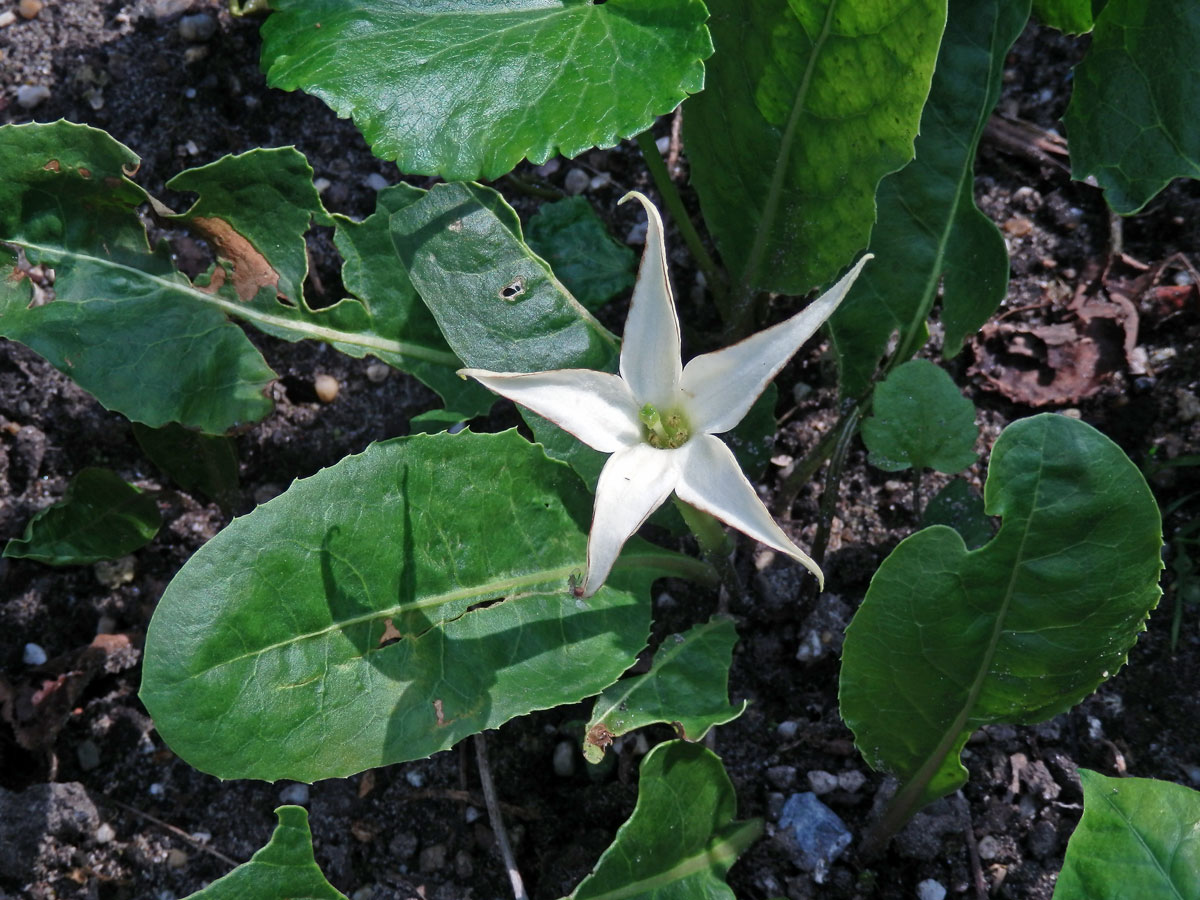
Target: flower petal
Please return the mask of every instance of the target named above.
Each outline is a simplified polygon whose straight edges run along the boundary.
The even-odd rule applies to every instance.
[[[632,196],[642,204],[648,216],[648,224],[645,247],[626,322],[620,358],[620,372],[640,404],[649,403],[661,409],[675,406],[682,367],[680,329],[668,278],[662,222],[657,210],[645,196],[638,192],[629,192],[621,200],[622,204]]]
[[[676,485],[681,450],[659,450],[644,443],[613,453],[602,471],[597,485],[594,515],[588,543],[588,568],[583,590],[583,596],[591,596],[602,586],[626,541],[669,496]]]
[[[767,385],[816,330],[824,323],[844,298],[871,254],[867,254],[838,282],[799,313],[781,323],[757,333],[732,346],[693,358],[683,370],[680,384],[690,423],[695,430],[712,434],[727,432],[738,424]]]
[[[756,540],[797,560],[816,576],[823,590],[823,574],[817,564],[794,544],[774,520],[741,470],[731,450],[718,438],[705,434],[695,435],[679,452],[683,454],[676,491],[681,500],[717,518]]]
[[[597,450],[608,453],[642,442],[642,435],[637,404],[624,381],[617,375],[585,369],[568,369],[529,373],[499,373],[475,369],[461,369],[457,374],[474,378],[486,387],[549,420]]]

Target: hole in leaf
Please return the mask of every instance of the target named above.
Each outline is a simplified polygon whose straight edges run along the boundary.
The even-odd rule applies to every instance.
[[[380,637],[378,645],[380,648],[388,646],[401,640],[403,636],[399,630],[395,628],[392,618],[387,618],[384,622],[385,628]]]
[[[504,301],[513,302],[525,292],[525,283],[523,278],[517,278],[499,291],[499,295]]]
[[[468,613],[488,608],[503,602],[507,598],[503,597],[498,597],[483,601],[473,604],[467,608],[466,613]]]

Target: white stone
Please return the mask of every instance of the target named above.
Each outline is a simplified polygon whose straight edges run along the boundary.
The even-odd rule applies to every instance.
[[[572,741],[562,741],[555,748],[553,756],[553,768],[556,775],[565,778],[573,775],[575,771],[575,764],[576,748]]]
[[[925,879],[917,885],[917,896],[918,900],[944,900],[947,894],[947,889],[940,883],[933,879]]]
[[[45,650],[39,645],[35,643],[27,643],[24,648],[23,655],[23,662],[28,665],[33,666],[39,666],[45,663],[48,657]]]
[[[862,772],[853,769],[839,773],[837,779],[839,788],[849,793],[856,793],[866,782],[866,777]]]
[[[576,195],[580,194],[587,189],[590,183],[591,179],[585,170],[578,168],[572,168],[566,175],[564,181],[564,190],[571,195]]]
[[[807,779],[814,794],[820,796],[830,793],[838,787],[838,777],[824,770],[812,770],[807,773]]]
[[[389,182],[384,176],[376,172],[368,174],[364,182],[365,186],[375,191],[379,191],[389,186]]]
[[[33,109],[51,96],[51,90],[46,85],[22,85],[17,89],[16,98],[17,104],[24,109]]]
[[[283,788],[279,794],[280,802],[293,805],[306,805],[309,801],[310,791],[308,785],[301,783],[294,783]]]

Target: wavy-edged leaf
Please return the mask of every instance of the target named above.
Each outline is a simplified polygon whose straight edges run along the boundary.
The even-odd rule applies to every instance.
[[[709,0],[716,53],[709,64],[705,90],[688,101],[684,118],[685,144],[704,215],[733,279],[748,288],[800,294],[829,281],[866,245],[875,217],[875,191],[880,178],[904,165],[913,155],[913,140],[928,91],[945,19],[945,0],[913,0],[900,4],[878,0]]]
[[[1094,24],[1093,13],[1093,0],[1033,0],[1032,14],[1040,23],[1068,34],[1084,34],[1092,30]]]
[[[656,652],[649,673],[621,680],[609,688],[596,700],[591,718],[587,724],[583,748],[585,757],[592,763],[600,762],[608,745],[617,737],[650,724],[666,722],[674,725],[680,737],[693,742],[702,739],[711,727],[729,722],[741,715],[748,701],[736,706],[728,703],[728,671],[737,634],[732,620],[717,617],[695,626],[685,633],[668,636]]]
[[[1161,526],[1157,506],[1140,472],[1116,445],[1088,425],[1064,416],[1044,414],[1010,424],[994,444],[985,491],[986,512],[1003,518],[998,534],[979,550],[968,551],[957,533],[944,526],[930,527],[902,541],[876,572],[866,597],[846,632],[840,686],[841,711],[869,765],[898,776],[903,784],[892,806],[900,822],[923,804],[957,789],[968,777],[958,755],[972,731],[987,723],[1035,723],[1069,709],[1119,669],[1159,597]]]
[[[951,0],[946,28],[912,163],[881,181],[877,197],[879,218],[871,237],[870,251],[875,255],[829,322],[841,373],[842,395],[856,397],[866,390],[894,331],[901,331],[903,357],[911,356],[925,338],[925,323],[942,282],[942,321],[945,327],[944,354],[956,355],[966,337],[984,324],[1006,295],[1009,268],[1007,250],[999,230],[974,204],[974,159],[981,135],[999,95],[1004,59],[1028,19],[1029,0]]]
[[[1171,782],[1140,778],[1112,778],[1084,769],[1079,770],[1084,796],[1084,814],[1068,844],[1063,865],[1053,895],[1054,900],[1124,900],[1135,897],[1139,900],[1200,900],[1200,792]]]
[[[603,690],[631,665],[646,642],[649,624],[648,587],[666,553],[631,547],[605,588],[586,601],[573,597],[568,580],[584,571],[591,498],[570,470],[512,431],[494,435],[420,435],[381,443],[293,485],[284,494],[235,521],[194,555],[167,588],[148,629],[141,696],[164,740],[195,768],[223,777],[311,781],[429,755],[471,735],[533,710],[575,701]]]
[[[100,468],[84,468],[71,480],[63,500],[37,513],[29,522],[22,538],[10,540],[4,548],[3,557],[30,559],[52,565],[84,565],[120,557],[141,548],[153,540],[162,523],[155,499],[127,483],[111,470]]]
[[[1200,178],[1200,70],[1195,49],[1200,43],[1200,7],[1190,0],[1162,0],[1151,5],[1135,0],[1109,0],[1096,20],[1091,46],[1083,62],[1075,68],[1073,95],[1064,119],[1069,135],[1073,178],[1096,177],[1112,210],[1124,215],[1137,212],[1174,177]]]
[[[928,360],[916,359],[899,366],[874,390],[872,402],[873,414],[862,422],[861,431],[871,464],[886,471],[899,471],[910,468],[929,468],[948,474],[955,474],[976,461],[973,447],[978,435],[975,406],[960,391],[945,371]]]
[[[345,896],[328,883],[315,861],[307,811],[299,806],[283,806],[276,809],[278,823],[268,844],[256,852],[248,861],[201,890],[188,896],[187,900],[245,900],[250,897],[266,900],[346,900]]]
[[[557,277],[585,308],[594,311],[618,294],[633,286],[636,257],[632,249],[617,241],[610,235],[586,198],[577,196],[545,204],[529,219],[526,230],[528,246],[549,263]]]
[[[164,247],[152,252],[136,209],[150,198],[127,177],[138,169],[138,156],[100,130],[60,121],[55,123],[0,126],[0,304],[0,334],[27,345],[94,396],[102,405],[155,428],[173,420],[214,434],[267,415],[272,405],[263,392],[274,375],[240,329],[227,320],[220,305],[237,303],[226,295],[206,295],[175,269]],[[52,288],[35,290],[34,281],[48,281],[42,268],[54,270]]]
[[[705,83],[703,61],[712,51],[701,0],[502,0],[374,0],[272,0],[273,13],[263,25],[263,61],[271,86],[288,90],[300,88],[321,98],[341,115],[353,117],[377,156],[395,160],[403,172],[442,176],[449,180],[494,179],[510,171],[523,157],[539,164],[558,152],[570,158],[593,146],[611,146],[644,130]]]
[[[682,741],[671,741],[655,746],[640,765],[638,801],[631,817],[622,825],[613,844],[603,854],[592,873],[570,894],[570,900],[665,900],[683,898],[699,900],[733,900],[734,896],[723,878],[738,856],[762,834],[762,820],[734,821],[737,797],[719,758],[703,746]]]

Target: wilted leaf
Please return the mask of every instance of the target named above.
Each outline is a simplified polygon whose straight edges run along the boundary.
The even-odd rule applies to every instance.
[[[628,547],[607,586],[586,601],[573,597],[568,580],[584,571],[591,497],[569,470],[511,431],[494,435],[419,435],[381,443],[293,485],[282,495],[234,522],[197,552],[169,585],[148,628],[141,696],[164,740],[192,766],[220,777],[314,780],[423,757],[529,711],[577,701],[605,689],[629,667],[645,644],[649,626],[649,584],[667,553],[635,544]]]
[[[25,558],[52,565],[83,565],[124,556],[148,544],[157,533],[162,523],[155,499],[127,483],[111,470],[99,468],[84,468],[73,478],[62,501],[37,513],[27,526],[22,538],[9,540],[2,556],[13,558]]]
[[[670,898],[695,898],[699,900],[733,900],[734,896],[723,878],[738,856],[756,840],[762,829],[761,820],[734,821],[736,796],[719,758],[701,745],[676,740],[657,745],[644,759],[640,769],[638,801],[634,811],[588,877],[570,894],[570,900],[666,900]]]
[[[917,358],[899,366],[874,390],[872,403],[873,415],[862,421],[861,430],[871,464],[886,471],[899,471],[910,468],[931,468],[947,474],[954,474],[971,465],[977,459],[973,447],[978,435],[974,405],[960,391],[945,371],[927,360]]]
[[[1093,175],[1103,189],[1110,208],[1123,215],[1136,213],[1174,177],[1200,178],[1200,132],[1196,127],[1196,112],[1200,107],[1200,67],[1195,50],[1200,43],[1200,7],[1190,0],[1162,0],[1149,5],[1139,0],[1109,0],[1097,18],[1088,55],[1074,71],[1074,91],[1065,118],[1070,145],[1073,177],[1080,180]]]
[[[613,739],[649,724],[666,722],[675,725],[679,737],[695,742],[703,738],[710,728],[734,720],[744,711],[747,701],[737,706],[728,704],[728,672],[737,633],[731,620],[723,618],[714,618],[690,629],[687,633],[668,636],[656,652],[649,672],[617,682],[596,699],[591,719],[587,722],[583,751],[589,762],[598,763]]]
[[[1029,13],[1029,0],[952,0],[930,95],[923,114],[913,163],[879,183],[878,218],[869,247],[877,258],[867,266],[829,323],[839,361],[842,396],[857,397],[866,390],[894,331],[907,341],[902,359],[913,354],[925,339],[925,322],[942,285],[942,321],[945,328],[944,355],[957,355],[966,336],[985,324],[1006,294],[1009,264],[1006,247],[998,228],[974,205],[974,152],[998,98],[1006,54],[1024,27]]]
[[[633,286],[636,257],[633,250],[612,238],[587,199],[576,196],[543,205],[529,220],[527,228],[527,241],[530,248],[549,263],[555,275],[585,308],[594,311],[618,294]]]
[[[968,551],[956,531],[933,525],[903,541],[882,564],[846,634],[840,688],[841,711],[869,765],[898,777],[903,784],[892,806],[901,821],[921,805],[957,789],[968,777],[958,755],[972,731],[987,723],[1038,723],[1070,708],[1118,670],[1159,598],[1161,527],[1157,506],[1140,472],[1114,443],[1077,419],[1045,414],[1008,425],[993,448],[985,493],[986,511],[1003,519],[998,534],[979,550]]]
[[[187,900],[346,900],[345,896],[330,885],[315,861],[307,811],[299,806],[281,806],[275,810],[278,823],[268,844],[256,852],[249,860],[201,890],[188,896]]]
[[[378,157],[395,160],[403,172],[442,176],[448,180],[494,179],[510,171],[523,157],[539,164],[557,153],[571,158],[593,146],[611,146],[644,130],[704,84],[703,61],[712,51],[701,0],[607,0],[603,3],[556,0],[459,0],[453,4],[388,0],[272,0],[273,13],[262,26],[264,67],[271,85],[285,90],[304,89],[355,121]]]
[[[867,243],[875,217],[875,191],[881,177],[903,166],[913,155],[913,141],[929,85],[946,15],[944,0],[919,0],[901,5],[877,0],[839,3],[828,0],[709,0],[716,52],[708,67],[705,90],[687,103],[684,117],[685,141],[704,215],[734,281],[748,287],[800,295],[834,278]]]
[[[1053,896],[1054,900],[1199,900],[1200,892],[1200,792],[1169,782],[1140,778],[1112,778],[1084,769],[1079,770],[1084,796],[1084,814],[1070,840]]]

